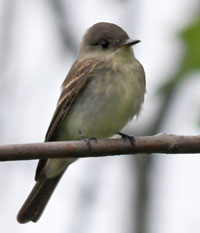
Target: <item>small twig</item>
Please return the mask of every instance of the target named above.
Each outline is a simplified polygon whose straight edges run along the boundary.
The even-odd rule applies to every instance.
[[[0,145],[0,161],[27,160],[39,159],[54,158],[65,158],[92,157],[96,157],[117,155],[126,154],[134,154],[143,153],[147,154],[156,153],[163,153],[167,154],[174,153],[176,154],[181,153],[200,153],[200,135],[196,136],[184,136],[168,135],[164,134],[162,135],[149,136],[141,137],[135,137],[135,147],[131,144],[129,140],[124,141],[123,139],[110,139],[98,140],[97,142],[93,141],[90,142],[90,149],[85,141],[77,141],[57,142],[35,143],[27,144],[5,145]]]

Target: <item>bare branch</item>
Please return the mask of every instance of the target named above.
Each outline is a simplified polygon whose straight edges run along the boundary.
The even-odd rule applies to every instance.
[[[200,135],[196,136],[185,136],[169,135],[164,134],[160,135],[140,137],[135,137],[135,144],[133,145],[130,140],[118,139],[104,139],[96,141],[95,140],[85,141],[48,142],[44,143],[19,144],[13,145],[0,145],[0,161],[27,160],[39,159],[54,158],[68,158],[75,157],[73,158],[86,157],[96,157],[117,155],[126,154],[136,154],[143,153],[147,154],[158,153],[163,153],[168,154],[173,153],[177,154],[182,153],[200,153]]]

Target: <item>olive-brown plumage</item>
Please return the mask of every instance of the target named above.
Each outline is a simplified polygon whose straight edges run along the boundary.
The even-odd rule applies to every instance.
[[[90,28],[86,33],[80,47],[78,57],[62,85],[62,92],[58,101],[57,107],[46,135],[45,141],[81,140],[83,138],[106,138],[112,136],[124,127],[126,123],[139,113],[144,100],[145,88],[145,77],[143,68],[134,55],[131,46],[139,42],[138,40],[130,40],[126,32],[117,25],[109,23],[97,23]],[[75,159],[50,159],[39,161],[35,177],[36,183],[32,191],[19,212],[17,219],[21,224],[30,221],[36,222],[40,217],[56,186],[66,169]]]

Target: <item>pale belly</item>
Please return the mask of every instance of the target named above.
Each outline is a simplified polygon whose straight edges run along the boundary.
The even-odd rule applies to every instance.
[[[98,139],[112,136],[121,130],[126,124],[131,119],[140,112],[141,106],[144,100],[145,88],[144,74],[143,69],[140,64],[136,62],[135,67],[129,69],[129,74],[124,77],[119,71],[111,74],[108,71],[103,74],[102,73],[96,74],[96,76],[91,78],[91,81],[87,84],[87,88],[80,93],[63,122],[57,135],[57,140],[76,140],[94,137]],[[49,177],[53,177],[64,171],[75,159],[54,159],[56,160],[49,159],[46,165],[46,175]],[[109,84],[111,80],[112,85]]]
[[[125,126],[128,121],[138,114],[144,99],[144,93],[145,91],[143,81],[134,72],[130,72],[130,75],[126,79],[117,72],[109,78],[105,75],[102,77],[93,77],[88,84],[87,89],[80,94],[66,118],[65,118],[61,127],[62,131],[58,135],[58,140],[74,140],[93,137],[98,138],[107,138],[117,133]],[[110,78],[111,78],[112,85],[110,85]]]

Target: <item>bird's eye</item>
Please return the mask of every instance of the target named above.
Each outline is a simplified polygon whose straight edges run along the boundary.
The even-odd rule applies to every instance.
[[[105,40],[104,40],[100,42],[101,47],[104,49],[108,48],[109,45],[109,41]]]

